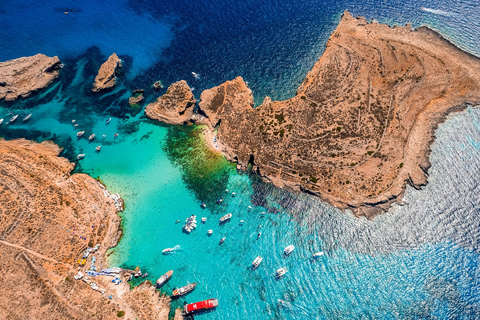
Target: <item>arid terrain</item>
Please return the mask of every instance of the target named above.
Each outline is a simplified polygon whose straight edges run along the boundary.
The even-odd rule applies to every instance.
[[[436,32],[425,27],[412,30],[411,26],[393,27],[373,22],[369,23],[363,18],[355,18],[345,11],[337,28],[329,38],[325,52],[306,77],[293,98],[283,101],[272,101],[267,97],[259,107],[254,108],[252,92],[241,77],[204,91],[199,104],[200,113],[207,116],[199,122],[208,124],[211,137],[217,136],[215,144],[229,160],[237,162],[239,168],[245,169],[249,166],[266,180],[278,186],[312,193],[341,209],[350,209],[357,215],[372,217],[387,210],[392,203],[401,199],[407,183],[417,188],[427,183],[430,148],[437,126],[452,112],[480,103],[480,59],[460,50]]]
[[[131,291],[126,281],[117,286],[111,283],[111,277],[104,276],[90,277],[105,294],[92,289],[90,285],[81,280],[74,280],[74,276],[80,268],[77,262],[88,246],[100,245],[100,249],[88,257],[86,265],[80,270],[89,269],[95,255],[97,271],[106,268],[106,250],[115,245],[122,234],[119,230],[120,220],[117,214],[122,205],[121,200],[115,201],[102,184],[85,174],[70,174],[75,165],[64,158],[58,156],[61,148],[50,142],[37,143],[21,139],[10,141],[0,140],[0,169],[2,178],[0,182],[0,250],[2,258],[0,262],[0,319],[120,319],[117,315],[120,310],[126,313],[121,319],[168,319],[170,298],[161,296],[147,282]]]
[[[92,90],[94,92],[98,92],[109,89],[113,88],[116,84],[117,79],[116,78],[116,74],[118,70],[122,65],[121,61],[114,52],[108,59],[107,61],[100,66],[99,70],[94,82]]]

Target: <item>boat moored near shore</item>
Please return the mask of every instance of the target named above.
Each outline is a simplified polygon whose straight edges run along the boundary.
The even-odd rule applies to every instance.
[[[184,315],[187,315],[195,313],[201,311],[212,309],[218,306],[218,300],[216,299],[209,299],[204,301],[188,304],[184,306]]]
[[[169,271],[160,277],[156,282],[156,287],[157,289],[161,288],[164,284],[170,280],[173,274],[173,270],[169,270]]]
[[[232,215],[233,214],[229,213],[220,218],[220,223],[223,223],[229,221],[231,219]]]
[[[173,297],[177,297],[185,295],[192,291],[193,291],[197,284],[198,283],[192,283],[190,284],[189,284],[180,288],[173,290]]]

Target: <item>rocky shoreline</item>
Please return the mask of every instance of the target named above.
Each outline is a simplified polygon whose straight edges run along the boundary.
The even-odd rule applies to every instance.
[[[480,59],[459,49],[436,32],[426,27],[412,29],[410,25],[397,27],[371,22],[361,17],[355,18],[345,11],[337,28],[329,38],[325,52],[307,75],[294,97],[284,101],[272,101],[268,96],[259,107],[254,108],[252,92],[241,77],[202,92],[199,105],[199,113],[193,113],[193,106],[185,108],[184,99],[179,99],[178,105],[171,101],[169,110],[182,110],[175,117],[161,108],[149,109],[146,116],[169,123],[178,124],[190,121],[206,125],[215,142],[209,144],[215,150],[220,150],[228,160],[236,162],[239,169],[245,170],[250,167],[267,181],[277,186],[313,194],[343,210],[348,209],[358,216],[362,215],[371,218],[388,210],[394,202],[400,202],[407,184],[419,188],[427,183],[430,147],[435,137],[435,129],[452,113],[480,103]],[[184,114],[193,114],[189,120]]]

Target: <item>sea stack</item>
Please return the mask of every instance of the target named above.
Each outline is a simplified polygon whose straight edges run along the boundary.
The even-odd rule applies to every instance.
[[[48,86],[54,79],[58,77],[62,64],[57,56],[49,57],[43,54],[38,54],[33,56],[19,58],[0,63],[0,100],[12,101],[21,98],[25,98],[31,95],[32,92],[42,89]]]
[[[149,118],[158,120],[170,124],[182,124],[190,121],[193,115],[193,108],[196,102],[192,92],[186,81],[182,80],[170,85],[166,93],[160,97],[154,102],[147,105],[145,110],[146,114]]]
[[[95,79],[92,90],[94,92],[99,92],[104,90],[113,88],[116,84],[116,75],[117,71],[122,65],[121,58],[120,60],[116,54],[117,53],[113,53],[106,62],[102,64]]]

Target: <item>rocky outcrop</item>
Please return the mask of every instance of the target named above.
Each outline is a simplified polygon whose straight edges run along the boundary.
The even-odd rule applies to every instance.
[[[147,105],[145,111],[146,114],[149,118],[158,120],[170,124],[182,124],[189,121],[193,115],[193,108],[196,102],[192,92],[186,81],[182,80],[170,85],[166,93],[160,97],[154,102]]]
[[[95,254],[97,270],[107,267],[106,250],[116,245],[120,235],[119,229],[120,223],[114,199],[100,182],[84,174],[70,174],[75,165],[59,155],[61,149],[53,143],[45,142],[40,144],[22,139],[10,141],[0,140],[0,169],[2,176],[0,187],[0,255],[0,268],[2,272],[0,284],[0,319],[90,319],[93,315],[100,319],[118,319],[117,312],[123,311],[126,319],[168,319],[169,297],[160,298],[151,285],[131,290],[126,282],[116,286],[112,284],[110,277],[97,277],[92,280],[105,290],[104,294],[94,290],[86,282],[73,279],[78,270],[77,259],[81,257],[88,245],[100,244],[100,250]],[[81,272],[90,267],[92,258],[91,254]]]
[[[47,87],[59,74],[59,70],[62,66],[60,61],[57,56],[53,57],[49,57],[43,54],[37,54],[37,55],[15,59],[0,63],[0,100],[4,99],[8,101],[12,101],[21,98],[26,98],[33,92]]]
[[[480,105],[480,59],[460,50],[436,32],[425,27],[412,30],[410,26],[394,27],[367,21],[363,18],[355,18],[345,11],[338,27],[329,38],[325,52],[306,77],[293,98],[283,101],[272,101],[267,97],[259,107],[253,109],[251,92],[241,78],[234,79],[201,94],[200,111],[208,116],[209,130],[217,129],[216,143],[228,159],[238,163],[239,168],[246,169],[249,164],[266,180],[278,186],[312,193],[339,208],[352,210],[356,214],[371,217],[383,212],[402,197],[407,183],[417,188],[427,183],[426,172],[430,166],[429,155],[436,128],[452,112],[462,110],[468,105]]]
[[[104,90],[113,88],[116,84],[116,75],[117,71],[122,65],[121,61],[115,53],[113,53],[106,62],[102,64],[95,79],[92,90],[94,92],[98,92]]]

